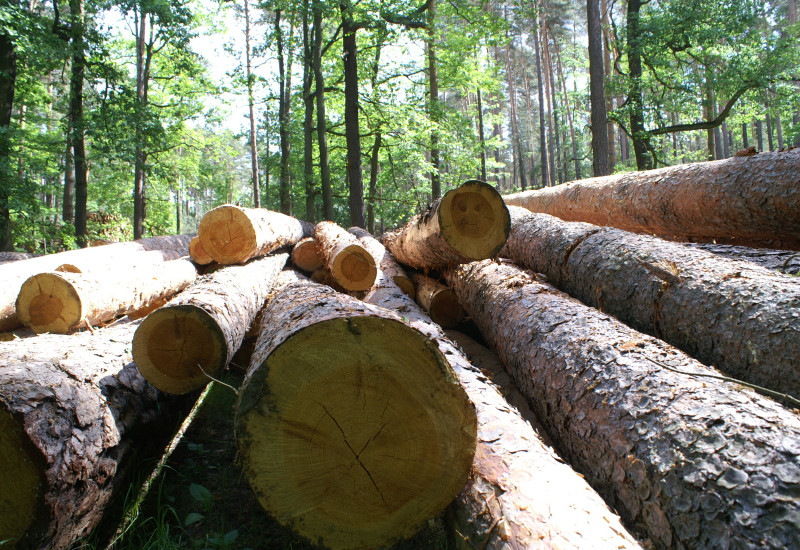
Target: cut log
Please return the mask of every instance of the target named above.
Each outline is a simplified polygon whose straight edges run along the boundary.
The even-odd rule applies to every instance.
[[[704,239],[730,239],[750,241],[781,241],[787,248],[800,249],[800,159],[800,148],[789,152],[762,153],[751,157],[735,157],[722,160],[679,165],[648,171],[585,179],[549,188],[503,196],[507,204],[520,206],[532,211],[550,214],[568,221],[580,221],[642,233],[650,233],[683,240]]]
[[[122,504],[137,476],[148,475],[141,467],[160,455],[196,397],[176,398],[166,396],[147,384],[131,362],[130,342],[136,325],[124,321],[114,326],[74,335],[42,335],[0,344],[0,464],[4,473],[0,478],[0,541],[11,540],[9,547],[56,550],[72,548],[75,541],[87,535],[98,525],[110,525],[112,530],[104,529],[94,533],[98,547],[111,535],[122,515]]]
[[[377,277],[378,272],[375,259],[359,242],[357,238],[333,222],[324,221],[317,224],[315,232],[315,237],[318,242],[320,253],[323,259],[324,267],[344,289],[352,291],[364,291],[372,287]]]
[[[110,271],[129,271],[145,269],[150,270],[158,264],[187,257],[184,250],[155,250],[151,251],[142,251],[124,258],[120,258],[110,262],[105,258],[100,257],[88,258],[76,258],[57,267],[52,271],[70,273],[88,273]]]
[[[15,310],[15,303],[22,284],[30,277],[39,273],[53,271],[62,264],[80,261],[86,259],[109,263],[130,261],[131,256],[143,251],[164,250],[179,250],[186,256],[191,235],[168,236],[152,237],[131,242],[117,243],[99,247],[93,247],[57,253],[0,265],[0,281],[4,281],[0,288],[0,331],[6,331],[21,326]],[[171,256],[171,252],[166,254]]]
[[[319,269],[323,266],[323,260],[321,256],[316,238],[312,237],[308,237],[301,240],[292,248],[291,257],[292,263],[299,269],[311,273]]]
[[[286,271],[264,311],[262,330],[240,394],[235,424],[240,458],[247,478],[262,506],[276,519],[316,543],[332,548],[380,547],[415,533],[427,520],[439,514],[465,485],[475,451],[476,425],[475,411],[444,357],[424,335],[404,324],[397,314],[370,305]]]
[[[201,266],[205,266],[213,263],[214,259],[206,252],[201,243],[199,236],[196,236],[191,239],[189,246],[189,253],[192,261]]]
[[[201,220],[198,230],[198,234],[203,250],[217,262],[224,265],[241,264],[252,258],[266,255],[280,248],[294,245],[300,240],[313,234],[313,225],[281,213],[259,208],[243,208],[232,205],[222,205],[206,213]]]
[[[448,286],[432,278],[419,273],[413,273],[412,277],[416,290],[415,297],[416,301],[434,322],[445,328],[452,328],[464,321],[465,314],[455,295]]]
[[[31,258],[40,256],[42,254],[7,251],[5,252],[0,252],[0,263],[12,262]]]
[[[405,322],[431,338],[452,366],[459,381],[476,408],[478,427],[477,445],[469,481],[449,507],[447,515],[458,548],[526,549],[531,548],[639,548],[637,544],[621,525],[619,517],[613,513],[589,484],[553,452],[521,395],[498,366],[497,358],[488,360],[462,335],[457,335],[458,343],[470,352],[473,364],[427,315],[388,278],[382,277],[364,299],[368,303],[392,310],[401,315]]]
[[[255,260],[243,266],[230,266],[199,279],[166,305],[150,314],[138,328],[133,339],[133,357],[139,369],[148,381],[164,392],[182,394],[202,388],[213,378],[218,378],[236,352],[266,299],[278,274],[288,259],[288,254],[283,253]]]
[[[634,328],[665,340],[706,364],[714,365],[735,378],[800,397],[800,280],[749,263],[722,258],[711,253],[652,237],[580,223],[569,223],[545,214],[534,214],[512,205],[512,230],[505,251],[517,264],[545,274],[552,284],[585,303],[613,315]]]
[[[383,242],[398,261],[413,268],[425,271],[440,270],[453,265],[496,256],[502,248],[509,234],[510,219],[502,198],[493,186],[478,180],[470,180],[459,187],[448,191],[442,198],[431,205],[428,210],[414,217],[400,230],[384,235]]]
[[[348,232],[355,236],[364,247],[372,256],[378,266],[385,276],[391,278],[400,289],[413,299],[416,293],[415,287],[405,270],[380,242],[366,230],[359,227],[349,227]]]
[[[16,311],[21,322],[37,333],[47,332],[65,334],[87,324],[95,326],[142,309],[162,305],[172,296],[193,282],[197,275],[194,265],[189,260],[176,260],[148,266],[140,266],[137,271],[110,270],[90,273],[52,272],[40,273],[29,278],[21,287],[16,303]]]
[[[488,343],[493,347],[542,422],[563,457],[571,462],[635,530],[651,538],[658,548],[787,548],[800,539],[800,416],[773,401],[739,385],[707,377],[719,374],[661,341],[631,329],[614,318],[582,304],[511,264],[486,261],[452,268],[445,276]]]
[[[348,293],[348,290],[343,287],[334,279],[332,274],[323,267],[314,271],[309,278],[313,281],[320,284],[326,285],[339,292]]]
[[[800,252],[765,248],[756,248],[741,246],[707,243],[682,243],[688,246],[706,251],[725,258],[751,262],[766,268],[790,275],[800,275]]]

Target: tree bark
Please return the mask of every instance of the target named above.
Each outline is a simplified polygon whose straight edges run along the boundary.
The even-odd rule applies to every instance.
[[[316,238],[312,237],[308,237],[301,240],[293,246],[291,253],[291,260],[295,267],[302,270],[310,273],[315,271],[323,266],[323,261]]]
[[[317,112],[317,129],[320,173],[323,204],[323,220],[334,220],[333,208],[332,189],[330,177],[330,171],[327,140],[327,126],[324,93],[324,76],[322,70],[322,45],[323,27],[322,8],[315,1],[313,14],[314,36],[314,47],[313,58],[314,76],[316,92],[315,96]]]
[[[353,20],[351,9],[346,3],[341,3],[342,28],[343,60],[345,87],[345,104],[344,108],[347,151],[346,159],[349,194],[350,225],[365,228],[366,224],[366,215],[363,184],[359,119],[359,103],[357,49],[356,33],[359,27]]]
[[[9,199],[14,177],[11,165],[11,143],[10,132],[17,72],[17,58],[16,47],[10,30],[6,30],[4,25],[0,32],[0,251],[14,251],[14,245],[11,224]],[[5,2],[13,7],[17,2]]]
[[[518,264],[546,275],[549,282],[588,305],[615,316],[635,329],[663,339],[706,364],[710,364],[739,379],[800,397],[800,372],[795,366],[800,353],[800,327],[794,319],[800,317],[800,285],[786,276],[752,264],[719,258],[713,254],[656,238],[588,224],[563,222],[546,214],[535,214],[511,206],[512,228],[505,251]]]
[[[330,547],[382,547],[416,532],[428,520],[441,512],[465,484],[475,451],[477,426],[474,409],[444,356],[422,333],[404,324],[398,314],[370,305],[307,280],[300,280],[294,272],[285,272],[263,314],[262,330],[240,393],[235,422],[240,459],[245,473],[260,503],[274,518],[316,543]]]
[[[592,164],[594,177],[603,176],[611,174],[608,132],[608,125],[606,109],[603,34],[601,20],[600,0],[587,0],[587,8],[589,60],[591,124],[592,134]]]
[[[292,215],[292,208],[290,164],[290,155],[289,114],[291,95],[291,88],[287,83],[287,73],[284,63],[284,53],[283,32],[280,24],[282,10],[278,9],[275,13],[274,27],[275,31],[278,65],[279,97],[279,124],[280,146],[281,153],[279,191],[280,212],[286,215]]]
[[[143,127],[147,97],[147,92],[149,77],[147,69],[148,63],[145,47],[148,15],[140,6],[134,8],[134,12],[137,18],[135,22],[136,56],[136,87],[137,97],[136,110],[134,167],[133,224],[134,239],[141,239],[144,235],[145,203],[145,172],[147,157],[144,140],[145,140]],[[76,234],[80,223],[78,219],[79,215],[76,210]],[[77,166],[76,168],[76,195],[77,193]]]
[[[642,0],[629,0],[627,6],[627,18],[626,31],[628,46],[628,58],[630,85],[628,100],[631,104],[630,113],[631,138],[633,142],[635,156],[638,170],[648,170],[653,168],[653,161],[649,136],[644,125],[644,104],[641,87],[642,72],[641,55],[640,9],[643,4]]]
[[[506,241],[510,225],[507,209],[498,192],[489,184],[476,180],[471,180],[459,187],[448,191],[441,200],[431,205],[428,210],[414,217],[402,228],[395,232],[384,235],[384,243],[393,255],[402,263],[419,270],[437,270],[452,265],[496,256]]]
[[[528,399],[559,450],[630,524],[659,548],[696,547],[784,548],[800,536],[797,519],[800,503],[794,496],[800,487],[800,417],[773,401],[739,385],[699,376],[717,373],[660,341],[630,329],[612,317],[580,304],[510,264],[485,261],[454,267],[446,276],[460,301]]]
[[[436,9],[435,0],[428,0],[427,21],[427,39],[426,43],[428,67],[429,96],[429,114],[433,128],[431,132],[431,147],[430,151],[431,163],[431,201],[435,201],[441,198],[441,181],[440,174],[441,168],[438,126],[440,121],[439,110],[439,88],[436,51]]]
[[[800,252],[765,248],[755,248],[740,246],[709,243],[683,243],[684,245],[706,251],[721,257],[750,262],[771,270],[790,275],[800,275]]]
[[[254,94],[253,90],[255,77],[252,73],[250,35],[250,23],[249,0],[244,0],[245,39],[246,74],[248,94],[248,101],[250,132],[249,140],[251,159],[252,195],[254,208],[261,208],[261,202],[258,160],[257,137],[254,103]]]
[[[358,239],[360,243],[370,254],[379,268],[382,276],[390,278],[404,293],[413,299],[416,293],[414,284],[409,277],[406,271],[380,242],[368,232],[360,228],[352,227],[347,230]]]
[[[415,301],[428,315],[432,321],[444,328],[454,328],[464,321],[465,315],[463,308],[459,304],[455,295],[446,285],[433,278],[424,275],[420,273],[413,273],[412,278],[415,288]]]
[[[540,43],[538,29],[534,40],[535,54],[537,73],[538,98],[539,106],[540,159],[542,175],[542,187],[549,187],[553,184],[549,167],[549,159],[545,118],[545,110],[542,66],[540,50]]]
[[[374,285],[378,272],[375,260],[371,254],[361,245],[356,237],[333,222],[324,221],[316,225],[315,235],[323,261],[324,267],[342,287],[350,291],[360,291],[367,290]]]
[[[218,263],[225,265],[243,263],[252,258],[265,255],[282,247],[295,245],[300,239],[313,235],[313,225],[284,214],[263,209],[251,209],[228,205],[222,205],[206,213],[201,220],[198,229],[198,236],[205,252]]]
[[[314,113],[314,99],[311,94],[312,83],[313,79],[311,33],[314,29],[309,29],[309,0],[304,0],[302,20],[303,30],[303,89],[304,115],[303,127],[304,145],[305,221],[312,223],[316,221],[315,202],[316,193],[315,188],[313,163]]]
[[[98,526],[115,525],[122,514],[123,500],[138,476],[146,474],[141,468],[162,452],[196,396],[178,399],[166,396],[147,384],[131,361],[130,341],[137,324],[124,323],[96,331],[67,336],[47,334],[0,344],[0,438],[3,442],[4,475],[0,483],[3,500],[0,508],[0,539],[16,539],[16,548],[67,549]],[[106,528],[95,532],[99,545],[113,534]]]
[[[572,182],[557,189],[540,190],[504,196],[506,203],[553,215],[568,221],[583,221],[600,225],[608,225],[627,230],[683,239],[728,240],[736,243],[780,241],[778,248],[800,249],[800,192],[800,150],[781,153],[765,153],[752,156],[675,166],[642,173],[630,173]]]
[[[72,149],[72,131],[73,133],[71,118],[68,113],[66,120],[67,120],[67,126],[65,134],[65,139],[66,143],[64,157],[64,185],[62,205],[62,219],[65,223],[74,224],[75,220],[75,178],[74,161]]]
[[[182,394],[198,390],[222,373],[235,354],[272,288],[280,271],[288,260],[288,254],[283,253],[256,260],[244,266],[232,266],[221,269],[193,284],[166,305],[150,314],[137,329],[132,341],[133,357],[142,375],[152,384],[164,392]]]
[[[13,252],[9,251],[7,252],[0,251],[0,263],[13,262],[32,258],[37,257],[42,255],[35,253]]]
[[[481,89],[477,87],[477,106],[478,126],[481,166],[481,181],[487,181],[486,160],[486,152],[484,136],[484,131],[483,110]]]

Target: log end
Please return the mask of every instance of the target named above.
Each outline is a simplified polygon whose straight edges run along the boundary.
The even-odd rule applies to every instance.
[[[316,239],[312,237],[308,237],[299,241],[293,248],[291,254],[291,259],[295,266],[304,271],[311,273],[322,267],[323,263],[322,257],[320,253]]]
[[[496,256],[502,248],[508,238],[510,230],[510,217],[505,203],[502,197],[494,187],[482,181],[470,180],[458,188],[448,191],[442,199],[439,211],[439,219],[441,235],[452,248],[469,259],[478,260],[490,258]]]
[[[239,264],[249,259],[257,247],[257,234],[252,222],[246,213],[242,208],[231,205],[223,205],[206,213],[201,220],[198,230],[198,235],[202,246],[206,253],[218,263],[226,265]]]
[[[246,476],[263,507],[276,518],[309,539],[332,548],[380,547],[413,534],[430,518],[438,514],[464,486],[471,467],[476,441],[476,412],[440,352],[422,334],[395,320],[373,317],[325,320],[294,333],[252,372],[241,392],[236,424],[240,455]]]
[[[142,374],[149,382],[162,391],[173,394],[184,394],[204,387],[210,380],[209,376],[217,378],[226,366],[228,352],[223,333],[212,317],[202,309],[193,305],[183,304],[159,309],[150,314],[137,329],[133,337],[132,348],[133,359]]]
[[[392,281],[409,297],[413,300],[415,298],[416,292],[415,286],[411,279],[404,275],[397,275],[392,277]]]
[[[189,243],[189,254],[192,260],[197,264],[202,266],[212,264],[214,260],[205,250],[200,240],[199,236],[194,236]]]
[[[355,243],[347,245],[336,251],[331,268],[332,274],[338,283],[344,288],[351,291],[361,291],[370,289],[374,284],[377,278],[377,268],[374,258],[361,244]]]
[[[21,323],[29,327],[36,333],[47,333],[66,334],[82,320],[85,314],[84,310],[85,306],[79,293],[70,281],[58,273],[45,272],[35,275],[26,280],[21,287],[16,302],[16,311]]]
[[[0,463],[3,467],[3,473],[0,477],[0,541],[10,540],[12,549],[15,542],[24,537],[34,522],[39,504],[39,496],[42,480],[36,457],[30,448],[31,444],[11,415],[7,411],[0,409]]]
[[[449,288],[445,288],[436,293],[431,300],[428,312],[432,320],[444,328],[453,328],[459,325],[465,319],[465,313],[456,296]]]

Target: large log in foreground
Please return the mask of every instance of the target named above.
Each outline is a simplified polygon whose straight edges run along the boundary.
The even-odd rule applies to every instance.
[[[507,204],[520,206],[535,212],[547,213],[568,221],[580,221],[637,232],[650,233],[669,237],[712,239],[732,239],[742,241],[780,241],[780,248],[800,249],[800,162],[800,148],[787,152],[762,153],[754,156],[686,164],[643,172],[634,172],[581,180],[554,187],[503,196]]]
[[[368,303],[395,311],[410,325],[431,338],[453,368],[458,380],[475,406],[478,420],[478,441],[469,481],[449,507],[447,515],[458,548],[521,550],[531,548],[636,548],[640,547],[621,524],[619,518],[581,476],[561,460],[544,441],[528,407],[505,373],[498,368],[496,355],[493,362],[480,359],[472,364],[463,353],[423,311],[388,278],[382,277],[364,299]],[[459,334],[457,343],[462,346],[467,338]],[[473,353],[477,346],[474,342],[466,344]]]
[[[502,198],[494,187],[482,181],[470,180],[459,187],[448,191],[442,198],[431,205],[428,210],[414,217],[402,228],[397,231],[384,235],[383,242],[395,258],[403,264],[419,270],[440,270],[453,265],[496,256],[504,245],[510,229],[510,219]]]
[[[190,235],[148,237],[137,241],[117,243],[57,253],[0,265],[0,304],[0,331],[10,330],[22,326],[15,312],[15,303],[22,284],[30,277],[42,272],[53,271],[63,264],[74,262],[97,261],[106,263],[123,262],[130,262],[133,256],[143,251],[165,251],[165,259],[173,259],[175,250],[181,251],[183,255],[187,255],[189,243],[191,239]]]
[[[161,390],[169,393],[182,394],[202,388],[214,377],[218,377],[237,351],[245,335],[265,301],[278,274],[288,260],[288,254],[283,253],[255,260],[243,266],[230,266],[199,279],[166,305],[150,314],[138,328],[133,339],[133,357],[139,369],[148,381]]]
[[[10,540],[10,548],[70,549],[74,541],[85,536],[108,517],[112,519],[111,535],[122,512],[122,502],[136,475],[142,475],[142,461],[159,456],[193,402],[193,397],[177,398],[166,396],[147,384],[131,362],[130,341],[136,325],[124,322],[114,326],[74,335],[43,335],[0,344],[0,537],[0,541]]]
[[[441,512],[465,484],[475,450],[476,432],[475,410],[455,378],[452,369],[433,343],[419,332],[404,324],[399,316],[285,271],[263,313],[262,330],[240,393],[235,425],[240,457],[246,477],[264,508],[282,523],[315,542],[331,548],[379,547],[414,534],[428,520]]]
[[[788,548],[800,540],[800,420],[797,414],[743,386],[706,377],[716,372],[658,340],[635,331],[613,318],[579,303],[513,265],[486,261],[456,267],[446,274],[452,288],[530,402],[563,457],[567,458],[634,528],[643,532],[660,548]]]
[[[225,265],[241,264],[252,258],[266,255],[280,248],[293,245],[302,239],[313,235],[313,225],[281,213],[259,208],[244,208],[232,205],[222,205],[206,213],[201,220],[198,229],[198,236],[203,249],[217,263]]]
[[[518,264],[545,274],[552,284],[587,304],[617,317],[634,328],[662,339],[707,364],[712,364],[735,378],[800,397],[800,280],[750,263],[721,258],[711,253],[652,237],[583,223],[565,222],[545,214],[536,214],[511,206],[512,230],[504,252]]]

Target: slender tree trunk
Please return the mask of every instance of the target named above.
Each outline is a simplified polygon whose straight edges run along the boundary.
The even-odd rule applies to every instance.
[[[258,208],[261,206],[258,160],[257,139],[256,124],[254,108],[254,76],[252,72],[251,58],[250,29],[249,0],[244,0],[245,32],[246,77],[247,79],[250,134],[251,169],[252,175],[252,199],[253,207]]]
[[[13,240],[11,226],[9,204],[9,197],[12,186],[12,175],[10,163],[11,144],[9,134],[15,90],[17,67],[17,61],[15,45],[9,32],[0,26],[0,251],[13,251]],[[4,0],[3,6],[17,4]]]
[[[727,125],[724,121],[721,126],[722,140],[722,158],[727,158],[730,156],[730,152],[728,138],[729,134]]]
[[[284,49],[283,32],[281,26],[281,10],[276,10],[274,24],[278,62],[279,96],[279,129],[281,154],[280,166],[279,203],[280,212],[288,215],[292,215],[291,192],[291,184],[289,168],[290,158],[290,144],[288,127],[289,121],[289,103],[292,92],[287,84],[287,72],[284,61]]]
[[[370,172],[368,193],[367,210],[367,230],[374,235],[375,225],[375,204],[378,193],[377,181],[380,168],[379,160],[382,143],[381,121],[377,125],[374,129],[375,137],[370,157]],[[387,29],[385,25],[380,27],[375,38],[375,50],[370,81],[373,101],[378,104],[378,86],[377,81],[380,68],[380,57],[387,34]]]
[[[631,81],[629,100],[631,104],[630,116],[631,136],[638,170],[648,170],[653,168],[653,159],[650,153],[651,148],[648,135],[644,125],[644,105],[641,87],[642,72],[639,21],[642,0],[629,0],[627,8],[627,22],[626,31],[629,50],[628,54],[629,74]]]
[[[563,94],[563,99],[564,109],[566,113],[568,122],[574,167],[575,171],[575,180],[582,180],[580,165],[580,160],[578,156],[578,148],[575,133],[571,106],[570,103],[560,53],[560,48],[558,43],[554,43],[556,58],[556,65]]]
[[[601,28],[601,35],[600,39],[603,46],[604,58],[604,75],[609,81],[614,73],[613,67],[610,28],[607,0],[600,0],[601,19],[602,23]],[[603,174],[594,173],[594,176],[612,174],[617,161],[616,144],[616,131],[614,123],[608,117],[608,113],[614,110],[614,100],[613,95],[607,94],[606,100],[607,139],[608,155],[608,172]],[[589,10],[594,10],[590,5],[598,0],[587,0],[587,16],[589,16]],[[590,42],[593,33],[589,32]],[[587,21],[591,22],[590,16]],[[605,93],[604,85],[603,92]]]
[[[75,218],[75,181],[74,160],[72,150],[72,128],[71,115],[67,114],[66,144],[64,158],[64,185],[62,205],[62,218],[65,223],[74,224]]]
[[[756,138],[758,150],[760,152],[764,150],[763,146],[763,142],[762,121],[758,118],[754,123],[754,130],[756,134]]]
[[[549,43],[547,30],[544,24],[543,16],[540,20],[540,34],[541,50],[544,93],[546,103],[548,156],[551,184],[555,184],[557,174],[555,149],[553,115],[555,108],[553,102],[551,76],[552,76],[551,67],[549,60]]]
[[[314,99],[311,94],[312,81],[313,79],[311,33],[314,29],[309,29],[309,0],[304,0],[302,21],[303,29],[303,66],[304,70],[303,85],[304,117],[303,129],[304,137],[304,173],[305,195],[305,220],[311,223],[315,223],[315,192],[313,164],[313,146],[314,130],[313,126],[314,110]]]
[[[83,27],[84,23],[84,0],[70,0],[72,41],[73,41],[70,109],[71,115],[73,155],[75,175],[75,229],[78,242],[81,246],[87,246],[87,209],[88,187],[87,164],[85,148],[85,124],[83,114],[83,85],[85,69],[85,61]]]
[[[781,120],[779,111],[776,111],[775,118],[775,125],[776,129],[778,150],[782,150],[784,147],[783,133]]]
[[[524,191],[527,187],[527,180],[524,166],[522,144],[520,136],[519,124],[517,115],[516,86],[513,74],[514,63],[512,55],[512,47],[508,44],[506,59],[506,72],[509,95],[510,122],[512,138],[513,164],[519,177],[521,189]],[[512,185],[516,180],[516,178],[512,178]]]
[[[481,172],[481,181],[487,181],[486,158],[486,153],[484,135],[484,126],[483,115],[482,96],[481,89],[477,87],[477,110],[479,142],[480,148]]]
[[[551,174],[549,167],[549,157],[547,147],[544,94],[542,65],[541,61],[540,42],[540,34],[537,29],[536,37],[534,37],[535,53],[537,72],[538,95],[539,111],[540,149],[540,159],[542,175],[542,187],[549,187],[552,185]]]
[[[145,54],[145,37],[147,29],[147,15],[140,6],[135,9],[136,50],[137,88],[136,121],[135,138],[136,139],[134,165],[134,202],[133,223],[134,239],[142,238],[144,232],[145,202],[145,171],[146,155],[144,149],[143,121],[146,97]],[[80,215],[76,207],[76,233],[80,232],[78,227],[82,222],[78,219]],[[77,192],[77,165],[76,167],[76,196]]]
[[[748,148],[748,136],[747,123],[743,121],[742,126],[742,130],[743,148]]]
[[[317,134],[319,154],[319,163],[323,205],[323,220],[333,220],[333,203],[327,140],[327,127],[324,88],[324,76],[322,70],[322,48],[323,28],[322,7],[315,1],[313,16],[314,31],[313,66],[316,92],[317,124]]]
[[[773,130],[772,116],[770,112],[770,106],[768,101],[765,102],[766,122],[766,129],[769,151],[774,151]]]
[[[441,197],[441,184],[440,173],[441,167],[438,126],[439,120],[439,93],[437,64],[435,43],[436,39],[436,11],[435,0],[430,0],[428,12],[428,39],[427,43],[429,87],[429,114],[433,127],[431,134],[431,200],[435,201]]]
[[[366,216],[364,198],[359,120],[358,70],[356,33],[358,28],[353,20],[351,11],[347,4],[341,2],[340,7],[342,16],[343,46],[343,57],[345,88],[345,129],[347,148],[347,169],[349,188],[350,225],[365,228],[366,224]]]

